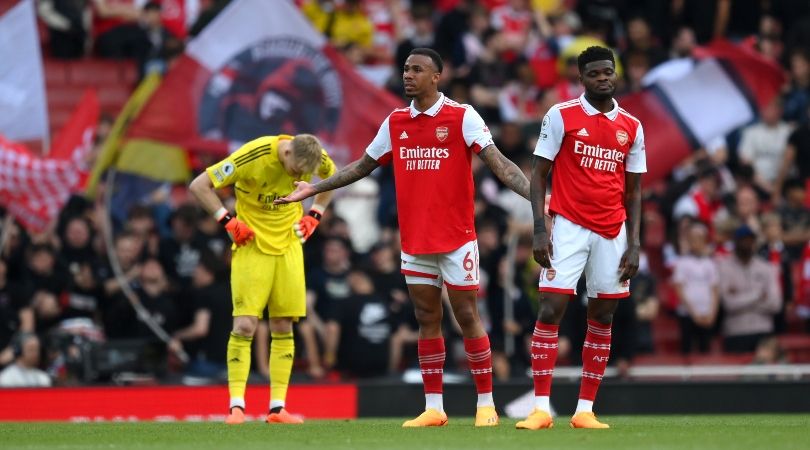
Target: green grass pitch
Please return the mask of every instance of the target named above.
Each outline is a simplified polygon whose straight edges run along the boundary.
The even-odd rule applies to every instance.
[[[567,417],[557,417],[555,428],[550,430],[530,431],[514,429],[515,420],[503,419],[499,427],[474,429],[471,418],[452,418],[447,427],[428,429],[401,429],[401,419],[366,419],[347,421],[310,421],[301,426],[268,425],[260,422],[233,427],[218,423],[0,423],[0,449],[187,449],[194,450],[217,449],[356,449],[360,448],[421,450],[426,449],[518,449],[522,450],[579,448],[592,450],[661,449],[810,449],[810,415],[764,415],[609,416],[599,417],[614,428],[607,430],[576,430],[568,428]]]

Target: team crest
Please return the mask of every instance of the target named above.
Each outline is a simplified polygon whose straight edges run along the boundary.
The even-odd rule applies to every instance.
[[[339,75],[327,55],[308,41],[300,38],[279,36],[257,41],[223,62],[222,67],[213,73],[205,85],[197,114],[197,128],[200,134],[208,138],[232,142],[246,142],[261,134],[266,135],[307,133],[318,134],[334,133],[340,120],[344,99]]]
[[[626,131],[622,130],[618,130],[616,133],[616,138],[619,144],[623,146],[628,142],[628,135]]]
[[[446,127],[437,127],[435,131],[437,139],[441,142],[443,142],[447,139],[448,135],[448,128]]]
[[[556,270],[552,268],[546,271],[546,277],[548,281],[553,281],[553,280],[556,276]]]

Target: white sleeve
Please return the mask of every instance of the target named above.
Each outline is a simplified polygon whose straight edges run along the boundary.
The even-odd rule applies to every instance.
[[[644,139],[644,134],[642,125],[639,123],[634,142],[633,143],[627,156],[625,167],[626,172],[639,173],[643,173],[647,172],[646,157],[646,151]]]
[[[564,135],[564,123],[560,112],[557,107],[552,107],[544,117],[542,123],[540,134],[533,154],[554,161],[560,149]]]
[[[473,148],[474,152],[477,153],[482,149],[494,143],[491,133],[481,117],[473,107],[467,106],[463,117],[462,126],[462,131],[465,143],[469,147]]]
[[[389,127],[389,122],[390,114],[381,125],[376,136],[368,146],[366,149],[366,153],[375,160],[378,160],[393,149],[392,148]]]

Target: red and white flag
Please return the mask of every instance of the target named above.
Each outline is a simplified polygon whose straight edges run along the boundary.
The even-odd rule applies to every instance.
[[[12,141],[0,134],[0,205],[7,209],[28,231],[35,233],[44,231],[56,217],[71,194],[77,192],[87,173],[86,158],[92,149],[94,135],[99,116],[99,103],[95,90],[89,90],[83,96],[75,112],[54,141],[51,154],[48,158],[42,158],[35,155],[23,145]]]
[[[645,129],[645,142],[647,149],[648,174],[644,181],[656,181],[663,178],[694,149],[704,146],[715,138],[722,137],[739,127],[748,124],[757,117],[759,111],[778,95],[784,79],[781,69],[749,49],[719,40],[694,52],[695,60],[679,60],[654,69],[652,73],[662,74],[660,78],[642,92],[626,96],[620,99],[622,107],[639,118]]]
[[[401,100],[367,82],[354,69],[311,25],[290,0],[237,0],[232,2],[194,39],[188,43],[186,52],[166,75],[161,86],[129,128],[127,138],[179,146],[194,151],[207,151],[222,155],[261,135],[311,133],[320,137],[330,154],[340,164],[360,156],[374,136],[380,124],[391,110],[404,104]]]

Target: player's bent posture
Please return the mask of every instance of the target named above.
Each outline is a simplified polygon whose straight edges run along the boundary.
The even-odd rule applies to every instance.
[[[276,202],[281,203],[300,201],[310,196],[348,185],[368,175],[381,164],[393,164],[402,248],[402,266],[419,325],[418,352],[426,399],[426,411],[419,416],[404,423],[405,427],[441,426],[447,423],[442,400],[442,378],[445,355],[444,341],[441,333],[442,305],[441,299],[442,285],[446,285],[453,312],[463,332],[465,350],[478,394],[475,426],[491,426],[499,423],[492,396],[492,369],[489,339],[480,321],[476,305],[476,294],[479,284],[478,252],[473,210],[474,188],[471,170],[471,153],[476,153],[510,189],[528,198],[528,181],[517,166],[503,156],[493,143],[491,134],[478,113],[471,106],[458,104],[436,90],[444,63],[433,49],[417,48],[412,51],[405,62],[403,76],[405,94],[413,100],[409,107],[394,110],[385,120],[362,158],[350,164],[331,177],[316,184],[298,183],[295,193]]]
[[[526,420],[516,423],[519,429],[549,428],[553,426],[549,403],[550,387],[558,350],[558,328],[569,300],[575,293],[577,282],[585,270],[588,300],[587,313],[588,326],[582,353],[583,367],[579,401],[570,425],[575,428],[609,428],[594,417],[592,405],[607,364],[610,351],[612,318],[618,301],[629,296],[629,280],[637,272],[639,257],[639,222],[641,199],[640,185],[641,173],[647,172],[643,131],[640,122],[621,108],[613,98],[615,87],[614,57],[610,49],[591,46],[579,55],[578,64],[585,93],[576,99],[554,105],[543,119],[540,136],[534,154],[531,195],[534,218],[534,257],[542,267],[539,284],[541,295],[538,317],[533,334],[531,352],[535,397],[535,409]],[[550,239],[544,220],[547,176],[553,164],[552,192],[549,209],[553,222]]]
[[[335,173],[335,166],[316,137],[306,134],[294,136],[264,136],[249,142],[225,159],[210,167],[191,182],[190,189],[205,210],[213,215],[225,227],[235,244],[232,259],[231,282],[234,319],[227,350],[228,379],[230,398],[230,413],[226,420],[228,424],[244,423],[244,395],[251,362],[251,346],[253,337],[264,310],[268,307],[271,338],[269,365],[271,398],[266,422],[271,423],[302,423],[301,419],[288,413],[284,407],[294,355],[293,321],[305,316],[305,280],[302,243],[311,236],[331,198],[331,192],[317,195],[308,214],[304,216],[301,204],[276,204],[272,201],[290,193],[297,181],[310,180],[314,172],[323,179]],[[234,184],[236,196],[236,217],[224,207],[214,189]]]

